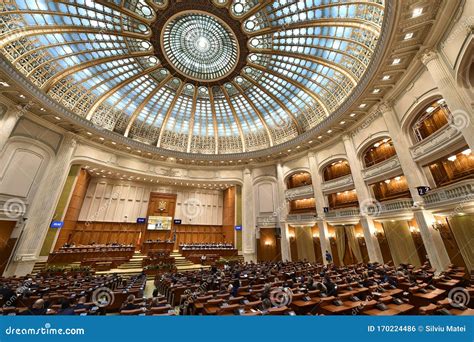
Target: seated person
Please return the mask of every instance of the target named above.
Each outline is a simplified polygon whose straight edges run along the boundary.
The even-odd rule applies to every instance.
[[[57,314],[60,315],[74,315],[74,307],[73,309],[70,305],[70,301],[68,299],[64,299],[61,303],[61,309],[59,310]]]
[[[30,308],[23,313],[25,315],[46,315],[47,310],[45,307],[45,301],[42,299],[38,299],[32,304],[31,308]]]
[[[159,307],[166,306],[166,303],[160,303],[160,299],[158,297],[154,297],[151,302],[149,306],[150,308],[154,308]]]
[[[133,302],[136,300],[134,295],[130,295],[126,298],[128,299],[122,304],[121,311],[124,310],[133,310],[141,308]]]
[[[327,289],[327,295],[330,296],[337,296],[337,285],[333,282],[329,276],[326,276],[324,280],[324,285]]]
[[[81,296],[78,301],[74,308],[74,310],[87,309],[91,308],[90,307],[90,306],[85,304],[86,302],[86,298],[85,296]]]

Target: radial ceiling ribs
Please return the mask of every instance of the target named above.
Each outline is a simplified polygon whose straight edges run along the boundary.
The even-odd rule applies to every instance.
[[[89,112],[86,118],[89,120],[91,119],[94,113],[99,106],[109,97],[114,93],[123,87],[142,77],[151,73],[156,70],[157,70],[162,66],[159,64],[144,70],[141,72],[118,84],[114,87],[112,88],[99,98],[98,98],[89,111]]]

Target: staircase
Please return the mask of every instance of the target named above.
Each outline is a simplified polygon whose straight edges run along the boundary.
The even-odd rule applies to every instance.
[[[47,267],[47,262],[36,262],[31,273],[32,275],[37,274],[45,268]]]
[[[200,264],[195,264],[188,260],[183,256],[179,253],[179,250],[175,250],[169,255],[175,259],[175,264],[179,272],[188,271],[198,270],[202,268],[208,268],[211,266],[204,266]]]
[[[142,261],[146,256],[136,251],[132,257],[129,261],[120,265],[116,268],[106,271],[99,271],[95,273],[99,275],[102,274],[111,274],[115,273],[121,276],[129,276],[136,275],[140,274],[143,270]]]

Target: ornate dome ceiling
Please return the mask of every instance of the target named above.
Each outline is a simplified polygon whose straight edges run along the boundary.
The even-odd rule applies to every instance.
[[[228,154],[261,150],[290,141],[314,128],[340,108],[359,85],[373,58],[381,34],[385,1],[311,0],[302,1],[212,0],[173,1],[169,0],[72,0],[66,1],[18,0],[2,3],[0,48],[4,56],[37,87],[76,115],[93,123],[96,127],[116,132],[134,140],[161,148],[194,154]]]

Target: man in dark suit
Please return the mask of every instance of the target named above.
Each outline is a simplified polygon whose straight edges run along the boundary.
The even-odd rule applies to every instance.
[[[24,315],[46,315],[47,310],[46,310],[45,306],[45,302],[43,299],[39,299],[33,303],[32,307],[27,310],[22,314]]]
[[[133,295],[129,295],[127,298],[126,302],[124,302],[121,308],[121,310],[134,310],[140,308],[139,306],[134,303],[135,299],[135,296]]]
[[[329,262],[329,264],[332,263],[332,256],[328,250],[326,250],[325,254],[325,258],[328,264]]]

